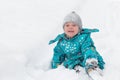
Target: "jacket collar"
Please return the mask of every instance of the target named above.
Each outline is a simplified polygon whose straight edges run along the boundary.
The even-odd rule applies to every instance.
[[[93,29],[83,28],[85,29],[81,29],[83,30],[72,38],[68,39],[65,35],[65,33],[59,34],[54,40],[50,40],[49,43],[49,45],[56,42],[57,41],[58,41],[63,38],[64,39],[68,40],[72,40],[76,38],[77,37],[79,36],[77,35],[84,34],[89,34],[93,32],[99,32],[99,30],[97,29]]]

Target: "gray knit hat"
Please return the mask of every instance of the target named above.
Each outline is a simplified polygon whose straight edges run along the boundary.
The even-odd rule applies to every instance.
[[[78,25],[81,30],[82,28],[82,22],[80,16],[73,11],[74,12],[72,12],[66,16],[65,17],[63,23],[63,28],[64,26],[67,22],[73,22]]]

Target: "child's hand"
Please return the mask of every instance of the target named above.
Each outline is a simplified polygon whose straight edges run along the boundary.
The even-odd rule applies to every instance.
[[[82,69],[82,67],[80,65],[76,65],[74,68],[74,69],[78,74]]]
[[[98,60],[94,58],[91,58],[86,60],[86,64],[85,65],[87,70],[90,69],[96,69],[98,66]]]

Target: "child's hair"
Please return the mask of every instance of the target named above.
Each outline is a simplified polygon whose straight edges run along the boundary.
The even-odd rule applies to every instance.
[[[63,28],[64,26],[67,22],[72,22],[78,25],[81,31],[82,27],[82,22],[80,16],[73,11],[73,12],[70,13],[66,16],[65,17],[63,23]]]

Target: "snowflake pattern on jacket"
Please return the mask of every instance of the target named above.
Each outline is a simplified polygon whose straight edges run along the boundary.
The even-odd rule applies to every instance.
[[[67,68],[72,69],[77,65],[81,65],[79,66],[85,67],[86,60],[92,58],[94,58],[98,60],[98,65],[100,69],[104,69],[104,66],[105,62],[104,62],[102,57],[97,51],[95,45],[94,47],[94,43],[91,37],[90,36],[92,32],[97,32],[100,30],[96,29],[81,29],[83,30],[72,38],[69,39],[65,37],[65,33],[58,35],[55,39],[50,41],[49,44],[51,44],[57,41],[58,41],[56,47],[55,45],[53,57],[51,63],[51,65],[54,70],[55,67],[56,69],[58,65],[62,64]]]

